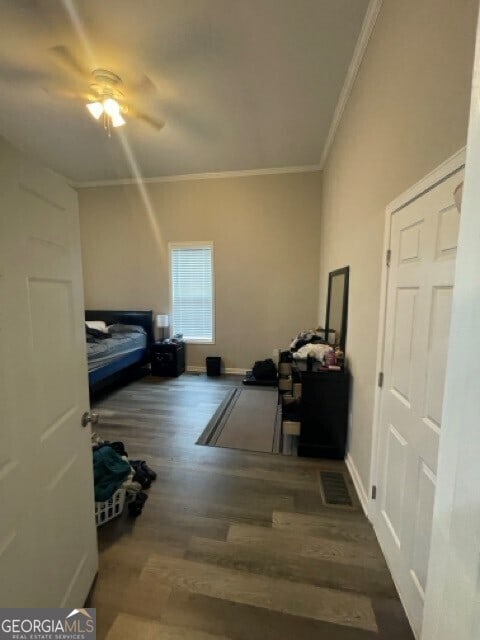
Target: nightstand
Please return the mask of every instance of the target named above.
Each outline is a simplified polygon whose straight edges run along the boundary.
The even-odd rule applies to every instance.
[[[160,341],[153,344],[150,350],[151,372],[153,376],[170,377],[175,377],[181,375],[185,370],[185,342],[174,342]]]

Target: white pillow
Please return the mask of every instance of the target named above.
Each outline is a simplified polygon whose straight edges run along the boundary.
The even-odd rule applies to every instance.
[[[86,321],[86,325],[91,329],[95,329],[100,331],[104,333],[108,333],[107,324],[103,321]]]

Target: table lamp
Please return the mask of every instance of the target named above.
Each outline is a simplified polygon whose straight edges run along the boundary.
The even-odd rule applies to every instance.
[[[156,325],[158,328],[162,330],[161,333],[161,340],[163,341],[165,338],[165,328],[169,328],[169,316],[165,314],[160,314],[156,316]]]

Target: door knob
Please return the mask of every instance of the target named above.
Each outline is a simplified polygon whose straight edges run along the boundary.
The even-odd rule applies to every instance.
[[[99,420],[99,414],[96,412],[86,412],[82,415],[81,422],[82,427],[86,427],[89,423],[93,425],[93,424],[97,424]]]

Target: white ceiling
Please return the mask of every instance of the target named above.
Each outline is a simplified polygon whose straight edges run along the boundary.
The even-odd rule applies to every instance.
[[[0,133],[17,146],[41,160],[46,165],[77,182],[98,181],[134,177],[133,163],[143,177],[312,165],[319,163],[333,116],[368,5],[366,0],[76,0],[0,0],[0,23],[3,27],[0,42]],[[158,132],[139,121],[131,121],[122,129],[123,141],[117,132],[108,140],[99,124],[88,115],[83,101],[58,93],[58,89],[81,88],[58,66],[47,49],[56,45],[67,45],[86,68],[108,68],[121,76],[139,108],[167,121],[164,129]],[[157,88],[143,93],[146,74]]]

